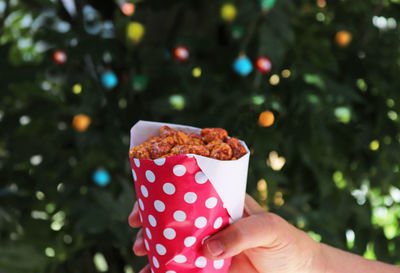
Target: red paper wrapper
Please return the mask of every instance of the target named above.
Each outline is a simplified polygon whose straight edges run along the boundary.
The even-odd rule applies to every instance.
[[[130,159],[137,197],[145,244],[152,273],[227,273],[232,259],[216,260],[210,260],[204,257],[202,250],[204,240],[230,223],[230,219],[237,220],[242,215],[244,196],[243,185],[231,184],[230,188],[237,186],[240,191],[229,189],[224,190],[228,184],[224,182],[222,186],[211,180],[225,180],[224,175],[218,172],[218,165],[222,171],[226,172],[226,164],[237,171],[239,165],[247,166],[239,171],[243,174],[244,168],[247,176],[248,153],[244,159],[244,163],[231,161],[222,161],[195,155],[180,155],[153,160],[147,159]],[[158,129],[165,124],[141,121],[132,128],[131,147],[143,141],[146,137],[156,135],[154,127]],[[135,132],[138,132],[138,125],[150,125],[151,131],[145,126],[141,127],[148,132],[142,136],[135,135],[139,140],[134,142]],[[229,200],[229,192],[233,192],[242,197],[235,200]],[[183,126],[183,131],[190,132],[200,129]],[[174,125],[168,124],[167,125],[174,129]],[[175,129],[182,130],[181,126]],[[240,214],[236,211],[241,208]],[[234,162],[232,166],[230,162]]]

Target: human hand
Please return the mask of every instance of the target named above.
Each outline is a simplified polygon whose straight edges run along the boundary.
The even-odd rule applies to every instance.
[[[275,214],[266,212],[262,208],[255,200],[246,194],[245,204],[244,217],[207,239],[204,244],[204,252],[205,256],[211,259],[220,259],[229,257],[233,257],[231,267],[228,273],[279,273],[283,272],[288,273],[294,272],[299,273],[305,273],[324,272],[318,269],[319,265],[318,257],[320,249],[319,243],[316,242],[304,232],[297,229]],[[144,243],[143,232],[140,228],[133,249],[134,253],[138,256],[143,256],[147,254]],[[129,218],[129,223],[132,227],[137,228],[141,227],[139,212],[137,203],[135,203],[133,210]],[[139,273],[151,273],[150,266],[148,265]]]
[[[203,250],[206,257],[210,259],[221,259],[229,257],[233,257],[229,273],[293,273],[305,273],[324,272],[323,264],[320,258],[321,248],[320,244],[314,240],[304,232],[294,227],[276,214],[265,212],[263,208],[250,196],[246,194],[245,204],[244,217],[214,235],[205,241]]]

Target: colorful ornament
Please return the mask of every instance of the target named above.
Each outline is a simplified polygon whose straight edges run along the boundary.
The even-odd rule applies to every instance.
[[[135,75],[132,80],[132,88],[136,91],[144,91],[142,90],[146,89],[147,85],[148,82],[146,77],[143,75]]]
[[[185,99],[182,95],[178,94],[173,94],[175,95],[171,95],[169,99],[169,103],[171,104],[174,109],[179,111],[184,109],[185,105]]]
[[[127,16],[131,16],[134,13],[135,9],[135,5],[132,3],[128,3],[126,2],[121,5],[121,10],[123,14]]]
[[[101,81],[103,85],[106,89],[111,89],[115,87],[118,83],[118,79],[114,72],[110,71],[106,71],[108,72],[103,73],[101,77]]]
[[[187,47],[181,45],[176,47],[175,48],[173,52],[174,57],[178,60],[178,61],[183,62],[187,60],[189,56],[189,52]]]
[[[109,184],[110,180],[110,176],[108,171],[107,170],[103,168],[100,168],[94,172],[92,177],[94,182],[99,186],[101,186],[103,187]]]
[[[227,3],[222,6],[220,11],[221,15],[221,17],[224,21],[228,22],[232,22],[235,18],[237,14],[237,11],[236,6],[230,3]]]
[[[78,84],[73,85],[72,89],[73,93],[78,95],[79,94],[82,92],[82,85],[77,83]]]
[[[276,0],[260,0],[260,3],[263,10],[268,10],[272,8],[275,4]]]
[[[89,126],[91,122],[91,118],[88,115],[84,114],[79,114],[74,116],[72,123],[74,129],[79,132],[83,132],[86,131]]]
[[[53,54],[53,58],[54,62],[60,65],[64,64],[67,60],[67,56],[65,52],[66,51],[60,50],[55,50]]]
[[[193,68],[192,72],[192,76],[196,78],[200,77],[202,73],[202,71],[200,67],[196,67],[194,68]]]
[[[268,127],[272,125],[274,122],[274,114],[270,111],[267,110],[267,111],[262,112],[259,116],[258,122],[260,126],[264,127]]]
[[[241,55],[234,61],[233,66],[234,70],[239,74],[242,76],[246,76],[253,71],[253,66],[249,58],[245,55]]]
[[[343,48],[348,46],[351,43],[352,39],[352,35],[349,31],[345,30],[343,30],[338,32],[337,32],[335,36],[335,41],[338,46],[343,47]]]
[[[140,42],[144,36],[145,30],[144,26],[141,23],[137,22],[132,22],[128,24],[127,29],[127,38],[133,42],[135,44]]]
[[[270,59],[264,56],[257,58],[256,63],[255,61],[255,66],[257,70],[263,74],[268,74],[270,72],[272,64],[271,63]]]

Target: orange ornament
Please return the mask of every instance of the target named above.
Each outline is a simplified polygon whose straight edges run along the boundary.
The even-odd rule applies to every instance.
[[[352,35],[349,31],[343,30],[338,32],[337,32],[335,36],[335,41],[338,46],[343,47],[347,47],[350,43],[352,40]]]
[[[121,10],[124,15],[129,16],[130,16],[134,13],[135,9],[135,5],[132,3],[123,3],[121,6]]]
[[[86,131],[89,126],[91,122],[91,118],[88,115],[84,114],[77,114],[79,115],[75,115],[73,119],[72,124],[75,130],[82,132]]]
[[[274,122],[274,116],[273,112],[269,111],[263,111],[259,116],[258,121],[259,125],[263,127],[267,127],[271,126]]]

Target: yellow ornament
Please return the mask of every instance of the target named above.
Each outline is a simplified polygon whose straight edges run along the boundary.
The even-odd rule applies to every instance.
[[[226,4],[224,4],[221,8],[221,16],[224,21],[230,22],[234,20],[237,14],[237,10],[235,5],[228,3]]]
[[[89,126],[91,122],[91,118],[88,115],[84,114],[77,114],[79,115],[75,115],[73,119],[72,124],[75,130],[82,132],[86,131]]]
[[[259,116],[258,122],[260,126],[264,127],[268,127],[272,125],[274,122],[274,114],[270,111],[263,111]]]
[[[80,94],[82,91],[82,85],[80,84],[75,84],[74,86],[73,84],[72,90],[74,94]]]
[[[200,67],[195,67],[194,69],[193,67],[192,73],[193,77],[197,78],[201,76],[202,72],[202,71]]]
[[[137,43],[141,41],[145,32],[145,28],[144,27],[141,23],[137,22],[132,22],[128,24],[127,29],[127,38],[133,42],[133,43]]]
[[[352,35],[349,31],[343,30],[338,32],[337,32],[335,36],[335,41],[338,46],[343,47],[347,47],[350,43],[352,40]]]

